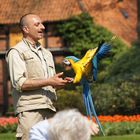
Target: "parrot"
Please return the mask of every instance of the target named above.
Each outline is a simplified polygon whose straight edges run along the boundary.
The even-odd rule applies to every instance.
[[[107,43],[103,42],[97,47],[93,49],[89,49],[83,57],[83,58],[80,59],[74,56],[68,56],[64,58],[63,63],[67,65],[70,65],[74,71],[75,75],[73,82],[74,84],[76,83],[80,83],[83,87],[83,93],[82,93],[85,106],[87,114],[87,116],[90,116],[91,121],[92,119],[92,115],[94,115],[96,121],[103,135],[105,135],[102,127],[97,116],[93,102],[91,94],[90,86],[91,78],[93,82],[97,80],[97,65],[100,59],[104,57],[107,53],[108,54],[111,48],[111,45]]]

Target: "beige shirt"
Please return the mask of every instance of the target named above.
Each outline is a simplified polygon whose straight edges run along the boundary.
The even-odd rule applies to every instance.
[[[22,112],[23,111],[36,109],[49,108],[53,110],[55,110],[54,106],[52,104],[52,100],[55,100],[56,98],[55,90],[50,86],[42,87],[44,88],[36,90],[30,91],[21,91],[21,88],[23,84],[27,78],[35,79],[54,76],[53,75],[55,74],[55,69],[53,59],[51,53],[47,50],[41,47],[42,46],[37,47],[37,49],[33,48],[30,43],[28,43],[23,38],[23,41],[19,42],[14,48],[8,51],[7,56],[6,58],[8,63],[10,76],[13,88],[13,96],[15,109],[16,113]]]
[[[22,61],[20,56],[18,52],[14,49],[12,50],[11,50],[8,56],[10,61],[11,61],[10,72],[11,77],[11,81],[13,85],[13,87],[17,89],[17,90],[21,90],[21,88],[23,84],[26,79],[26,76],[25,78],[23,72],[24,74],[26,70],[26,66],[24,61]],[[48,78],[48,73],[47,64],[46,64],[42,53],[40,44],[37,45],[39,46],[32,47],[32,44],[27,40],[23,39],[24,41],[28,41],[28,45],[33,48],[32,49],[33,51],[37,53],[41,60],[42,65],[44,72],[45,77]],[[44,86],[43,90],[45,88]]]

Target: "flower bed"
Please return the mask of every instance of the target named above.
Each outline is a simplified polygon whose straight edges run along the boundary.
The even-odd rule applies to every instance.
[[[0,120],[0,132],[4,132],[2,133],[7,132],[15,132],[16,131],[17,123],[18,121],[16,117],[11,117],[7,118],[5,117],[1,117]]]
[[[112,116],[98,116],[99,119],[103,126],[105,134],[108,135],[115,135],[132,134],[140,134],[140,115],[126,116],[119,115],[116,115]],[[11,117],[7,118],[5,117],[1,117],[0,120],[0,133],[14,132],[16,131],[17,123],[18,121],[16,117]],[[95,118],[93,118],[93,121],[95,121]]]
[[[125,116],[123,116],[125,115],[116,115],[112,116],[98,116],[98,117],[101,122],[140,122],[140,115]],[[93,121],[95,121],[95,118],[93,118]]]
[[[102,124],[103,126],[105,135],[118,135],[133,134],[140,134],[140,115],[125,116],[123,115],[116,115],[112,116],[98,116],[98,118]],[[95,123],[95,119],[93,116],[93,120]]]

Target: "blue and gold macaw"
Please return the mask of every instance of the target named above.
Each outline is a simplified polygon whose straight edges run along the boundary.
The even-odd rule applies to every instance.
[[[95,118],[97,123],[98,124],[100,129],[104,136],[104,134],[103,129],[98,119],[95,109],[92,99],[90,87],[89,82],[92,78],[95,82],[97,78],[97,65],[100,59],[106,55],[110,50],[111,45],[110,45],[106,43],[102,43],[97,47],[93,49],[89,49],[86,53],[82,59],[80,59],[74,56],[69,56],[65,57],[64,61],[63,62],[67,65],[71,65],[71,66],[75,73],[75,77],[74,78],[73,83],[81,83],[83,87],[83,94],[84,103],[86,108],[87,116],[90,116],[90,119],[92,119],[92,115],[94,115]]]

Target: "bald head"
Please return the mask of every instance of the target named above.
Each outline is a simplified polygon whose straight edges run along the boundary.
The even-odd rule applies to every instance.
[[[35,14],[31,13],[24,15],[20,18],[20,22],[19,24],[23,34],[23,37],[27,38],[27,39],[32,41],[33,42],[39,41],[38,40],[43,38],[44,33],[43,33],[45,28],[44,25],[43,25],[41,20],[39,16]]]
[[[28,14],[23,15],[20,19],[19,25],[21,29],[28,24],[28,18],[29,20],[31,16],[35,16],[36,15],[32,13],[28,13]]]

